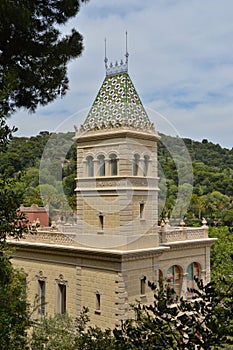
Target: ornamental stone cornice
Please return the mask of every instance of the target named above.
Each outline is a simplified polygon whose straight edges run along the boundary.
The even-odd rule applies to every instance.
[[[168,247],[172,250],[177,250],[191,248],[198,248],[207,246],[211,246],[216,240],[217,242],[217,238],[202,238],[204,239],[188,240],[184,241],[180,241],[164,243],[160,244],[160,246]]]

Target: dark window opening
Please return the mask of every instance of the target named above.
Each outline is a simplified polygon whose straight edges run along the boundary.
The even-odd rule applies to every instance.
[[[66,311],[66,285],[62,284],[58,284],[59,292],[59,312],[61,313],[65,313]]]
[[[140,212],[140,219],[143,219],[144,217],[144,203],[140,203],[140,210],[139,208]]]
[[[146,293],[145,294],[146,288],[146,276],[145,276],[141,278],[140,281],[140,293],[141,295],[145,295]]]
[[[104,218],[103,214],[99,214],[100,229],[103,230],[104,228]]]
[[[39,289],[39,313],[42,315],[46,314],[45,313],[45,281],[41,280],[38,281]]]

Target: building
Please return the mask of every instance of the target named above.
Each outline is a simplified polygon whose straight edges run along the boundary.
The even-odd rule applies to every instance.
[[[91,324],[103,327],[114,327],[131,315],[129,305],[137,300],[146,303],[152,301],[153,295],[147,285],[148,280],[157,282],[161,279],[173,286],[178,296],[190,297],[187,288],[193,286],[195,274],[208,283],[210,276],[210,247],[215,240],[208,238],[208,228],[204,223],[201,228],[171,227],[168,220],[158,227],[158,199],[157,142],[160,138],[148,117],[128,73],[128,53],[125,62],[108,66],[106,58],[106,77],[91,108],[83,125],[77,130],[75,138],[77,145],[77,224],[72,226],[57,226],[39,229],[36,235],[27,235],[24,239],[10,242],[16,249],[14,260],[15,265],[25,270],[28,274],[30,302],[37,296],[38,307],[34,316],[66,311],[72,315],[79,315],[84,306],[88,306]]]
[[[33,204],[29,207],[25,207],[22,203],[19,208],[20,212],[24,213],[28,221],[28,225],[33,227],[33,225],[37,225],[41,227],[48,227],[49,225],[49,210],[48,206],[43,207],[39,207],[37,204]]]

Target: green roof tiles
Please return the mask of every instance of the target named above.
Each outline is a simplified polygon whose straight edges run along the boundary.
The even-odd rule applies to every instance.
[[[88,114],[87,118],[81,128],[84,131],[99,129],[111,127],[128,126],[134,126],[141,129],[153,129],[153,124],[151,124],[145,110],[133,84],[127,72],[122,72],[120,73],[107,75]]]

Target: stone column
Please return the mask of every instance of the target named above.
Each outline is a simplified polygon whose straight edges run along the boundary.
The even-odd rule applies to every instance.
[[[138,176],[142,177],[143,176],[144,168],[144,159],[142,158],[139,159],[138,168]]]
[[[94,159],[93,161],[94,165],[94,177],[100,176],[99,175],[99,160],[98,159]]]
[[[187,293],[187,281],[188,273],[184,273],[183,275],[182,288],[182,293],[181,293],[184,298],[185,299],[186,299]]]
[[[105,160],[105,174],[106,176],[110,176],[111,174],[110,169],[111,171],[110,166],[110,160],[111,159],[107,158]]]

